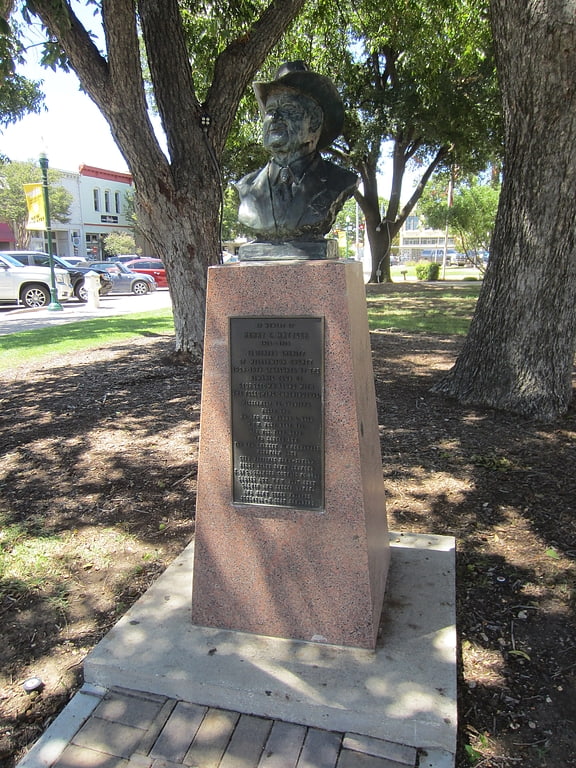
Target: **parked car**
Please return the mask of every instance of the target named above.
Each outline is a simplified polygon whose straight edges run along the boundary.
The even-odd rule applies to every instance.
[[[89,264],[91,268],[99,267],[105,268],[112,279],[112,293],[132,293],[138,295],[143,295],[156,290],[157,286],[154,278],[146,274],[142,274],[134,272],[121,262],[84,262],[85,265]]]
[[[84,280],[86,274],[91,268],[72,265],[68,260],[61,258],[57,256],[53,256],[54,266],[67,270],[70,274],[74,295],[80,302],[86,302],[88,298]],[[6,252],[25,266],[44,266],[49,267],[49,254],[37,251],[11,251]],[[100,287],[99,291],[100,295],[104,295],[108,293],[112,290],[112,279],[105,269],[93,269],[100,275]]]
[[[21,304],[30,308],[34,308],[48,306],[51,300],[51,269],[41,266],[24,266],[10,255],[5,252],[0,252],[0,303]],[[59,301],[65,301],[73,296],[73,290],[69,272],[58,267],[54,271],[57,296]]]
[[[111,261],[119,261],[123,263],[127,263],[128,262],[139,258],[140,257],[136,254],[122,254],[109,259]]]
[[[140,258],[125,262],[126,266],[136,272],[150,275],[154,278],[159,288],[164,288],[169,287],[163,262],[157,259]]]
[[[76,266],[86,261],[87,260],[83,257],[73,256],[68,256],[64,257],[67,263],[73,266]]]

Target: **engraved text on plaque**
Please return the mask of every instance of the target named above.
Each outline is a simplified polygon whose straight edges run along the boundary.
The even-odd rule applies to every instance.
[[[323,439],[323,383],[324,369],[323,318],[309,317],[231,317],[230,324],[231,389],[233,469],[233,501],[239,503],[269,505],[305,509],[322,509],[324,504]]]

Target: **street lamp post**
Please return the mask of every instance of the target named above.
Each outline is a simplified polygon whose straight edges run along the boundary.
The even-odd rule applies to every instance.
[[[42,173],[42,186],[45,214],[45,222],[48,244],[49,263],[51,279],[51,300],[47,309],[53,311],[63,311],[62,305],[58,302],[52,246],[52,234],[50,216],[48,178],[48,159],[45,153],[41,153],[39,160]]]

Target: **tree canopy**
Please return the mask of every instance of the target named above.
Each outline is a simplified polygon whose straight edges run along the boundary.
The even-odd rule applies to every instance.
[[[345,137],[347,155],[362,177],[364,192],[357,197],[365,215],[373,262],[372,281],[380,271],[386,280],[390,280],[389,261],[391,242],[414,207],[435,170],[457,164],[464,170],[480,170],[500,149],[499,95],[485,3],[451,0],[422,0],[408,4],[395,0],[383,6],[370,0],[354,4],[351,27],[357,55],[348,59],[344,81],[350,117]],[[379,208],[378,169],[388,147],[392,169],[387,193],[388,203],[383,217]],[[408,166],[419,169],[419,182],[406,202],[402,204],[402,186]]]
[[[383,5],[370,0],[352,3],[335,3],[328,0],[320,4],[308,4],[266,62],[264,75],[271,78],[281,60],[303,58],[315,70],[333,78],[345,100],[347,118],[343,137],[333,145],[332,159],[358,171],[363,186],[356,196],[364,214],[373,262],[372,281],[380,274],[389,279],[389,247],[434,172],[457,163],[464,172],[477,172],[502,151],[500,102],[486,2],[451,0],[419,0],[410,4],[397,0]],[[419,175],[419,183],[406,203],[401,203],[405,175],[408,167]],[[256,139],[249,121],[242,121],[246,146],[254,147]],[[386,159],[390,159],[392,170],[384,190],[378,189]],[[384,212],[380,206],[381,197],[388,199]]]
[[[427,225],[434,229],[443,229],[447,226],[455,237],[458,250],[466,255],[467,259],[484,271],[483,253],[489,251],[496,215],[500,190],[500,184],[492,179],[484,180],[477,176],[472,176],[459,180],[454,184],[450,173],[438,175],[426,188],[418,205],[418,210],[424,217]]]

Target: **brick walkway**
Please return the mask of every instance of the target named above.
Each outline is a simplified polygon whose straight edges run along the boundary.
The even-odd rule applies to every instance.
[[[337,733],[301,725],[192,704],[151,694],[119,689],[108,690],[90,715],[78,728],[56,761],[52,763],[53,768],[195,768],[415,768],[418,764],[418,750],[378,739],[346,733]]]

